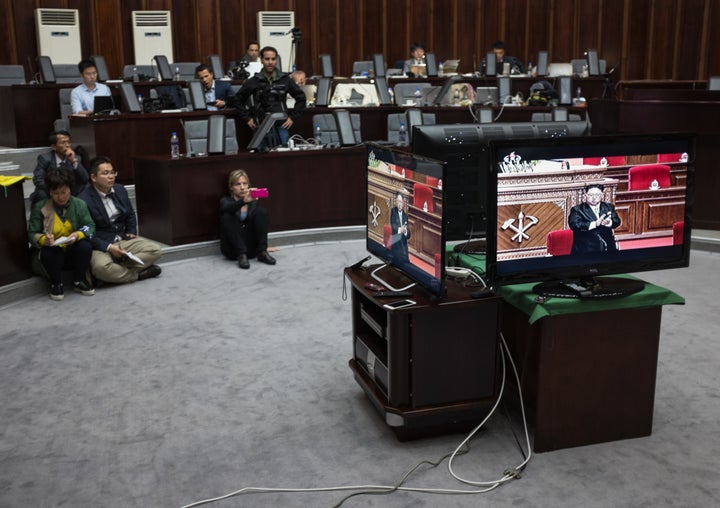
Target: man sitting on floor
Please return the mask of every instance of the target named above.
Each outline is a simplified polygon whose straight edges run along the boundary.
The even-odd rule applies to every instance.
[[[97,157],[91,161],[89,170],[91,184],[78,196],[86,202],[96,226],[96,232],[92,239],[93,251],[90,265],[93,276],[100,281],[111,283],[125,283],[159,276],[162,268],[154,264],[161,256],[161,247],[154,242],[137,236],[137,218],[125,187],[114,182],[117,174],[109,157]]]

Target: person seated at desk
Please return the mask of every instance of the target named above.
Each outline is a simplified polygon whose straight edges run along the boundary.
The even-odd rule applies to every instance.
[[[418,42],[413,42],[410,49],[411,58],[404,62],[403,73],[411,77],[427,76],[426,67],[426,60],[425,55],[426,51],[424,45]]]
[[[88,174],[81,161],[81,157],[75,153],[71,145],[71,140],[70,135],[67,131],[62,130],[52,132],[49,137],[49,141],[52,151],[38,155],[36,166],[33,172],[33,182],[35,186],[35,190],[30,197],[31,204],[48,198],[45,182],[45,175],[51,169],[56,169],[59,167],[65,167],[73,173],[74,183],[71,188],[72,194],[76,196],[84,189],[88,182]]]
[[[137,218],[127,192],[123,185],[115,183],[117,173],[108,157],[99,156],[90,161],[90,176],[92,185],[85,189],[79,196],[87,205],[95,225],[95,233],[91,240],[93,249],[90,264],[93,277],[104,282],[118,284],[143,280],[160,275],[162,269],[154,263],[161,257],[161,248],[158,244],[137,235]]]
[[[246,54],[242,58],[236,61],[230,61],[228,64],[227,74],[234,77],[236,79],[247,79],[249,75],[243,76],[240,75],[243,69],[250,63],[260,62],[259,54],[260,46],[258,41],[254,40],[247,44]]]
[[[504,75],[504,64],[508,62],[509,68],[509,74],[513,75],[524,74],[524,64],[519,59],[505,54],[505,49],[504,42],[498,39],[493,45],[493,50],[496,60],[496,71],[497,75]]]
[[[89,239],[93,236],[95,227],[91,215],[85,202],[71,195],[71,191],[74,181],[73,174],[68,168],[60,167],[49,170],[44,180],[50,197],[36,203],[32,208],[28,223],[28,234],[31,247],[32,268],[35,273],[47,277],[50,281],[50,299],[61,301],[64,297],[62,278],[62,269],[72,269],[73,290],[87,296],[92,296],[95,292],[87,277],[92,253],[92,246]]]
[[[71,102],[72,114],[77,115],[88,116],[93,114],[94,106],[94,98],[97,96],[110,96],[111,94],[109,87],[102,83],[97,83],[97,68],[92,60],[87,59],[79,62],[78,67],[83,83],[74,88],[71,93]]]
[[[212,72],[210,68],[207,64],[202,64],[196,67],[195,72],[196,77],[201,81],[208,110],[213,111],[224,108],[231,103],[235,93],[230,81],[215,80]]]
[[[613,204],[603,202],[604,188],[601,184],[591,183],[586,186],[585,193],[585,202],[572,207],[568,219],[568,223],[573,232],[573,241],[571,254],[578,254],[617,251],[616,242],[613,230],[622,223]]]
[[[268,135],[278,138],[279,143],[285,145],[289,138],[289,130],[306,106],[306,97],[304,92],[293,79],[290,74],[284,73],[276,69],[277,61],[277,49],[267,46],[261,50],[262,71],[246,81],[236,95],[234,103],[237,108],[240,119],[252,129],[257,129],[267,113],[282,112],[287,112],[288,117],[284,122]],[[288,109],[286,103],[288,93],[296,100],[293,108]],[[269,147],[279,144],[268,142]]]
[[[267,251],[269,223],[269,218],[267,210],[259,204],[258,200],[252,197],[249,177],[246,171],[239,169],[231,172],[228,180],[229,194],[220,199],[220,246],[222,254],[230,260],[237,260],[239,268],[247,270],[250,266],[248,259],[257,256],[257,260],[269,265],[276,265],[276,260]]]

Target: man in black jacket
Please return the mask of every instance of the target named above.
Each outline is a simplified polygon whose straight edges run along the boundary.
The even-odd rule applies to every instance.
[[[621,221],[613,205],[603,201],[604,187],[600,184],[587,184],[585,191],[585,202],[575,206],[571,209],[568,219],[568,223],[573,232],[572,254],[579,254],[599,252],[617,251],[613,230],[620,225]]]
[[[246,81],[235,96],[235,104],[238,110],[240,119],[252,129],[257,129],[267,113],[287,112],[288,116],[286,120],[269,133],[265,144],[270,148],[279,144],[287,144],[290,128],[306,106],[306,98],[305,94],[288,73],[284,73],[276,69],[277,61],[277,49],[267,46],[260,50],[262,71]],[[288,110],[286,103],[288,93],[295,99],[295,106]]]
[[[52,151],[40,154],[37,158],[37,163],[33,173],[33,181],[35,189],[30,198],[32,204],[48,198],[45,182],[45,176],[48,170],[52,168],[64,167],[72,172],[74,179],[74,184],[71,190],[73,195],[76,196],[85,188],[88,182],[88,174],[81,161],[81,157],[75,153],[71,145],[71,140],[70,135],[67,131],[62,130],[52,132],[49,137],[49,141]]]
[[[97,157],[90,162],[90,174],[91,184],[78,197],[86,202],[96,226],[95,234],[91,239],[93,250],[90,266],[93,276],[100,281],[119,284],[160,276],[161,268],[154,264],[161,256],[161,247],[154,242],[137,236],[137,219],[127,192],[124,186],[115,183],[116,173],[108,157]]]

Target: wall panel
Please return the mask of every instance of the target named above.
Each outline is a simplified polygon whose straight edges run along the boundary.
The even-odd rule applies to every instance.
[[[34,64],[37,52],[34,24],[35,7],[76,8],[81,11],[82,47],[84,56],[98,54],[105,56],[112,76],[119,75],[125,63],[132,63],[134,54],[130,11],[135,10],[171,10],[176,61],[204,61],[208,54],[218,53],[225,63],[243,55],[248,41],[257,38],[256,12],[260,10],[293,10],[296,14],[296,24],[302,31],[302,42],[296,49],[298,65],[314,75],[319,69],[317,55],[329,52],[332,56],[336,75],[350,75],[354,60],[368,59],[376,52],[382,52],[389,66],[408,57],[409,44],[416,40],[422,42],[442,60],[459,57],[463,73],[473,71],[496,38],[504,39],[509,53],[525,61],[535,61],[538,50],[550,51],[550,61],[565,61],[581,57],[586,48],[596,48],[611,68],[618,66],[614,79],[701,79],[720,74],[720,25],[712,20],[720,18],[720,3],[716,0],[355,0],[105,0],[0,0],[0,7],[6,15],[0,21],[0,64],[21,63],[29,68],[28,59]]]

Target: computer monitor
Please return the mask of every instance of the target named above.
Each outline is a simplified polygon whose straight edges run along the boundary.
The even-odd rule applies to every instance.
[[[587,49],[588,75],[593,76],[600,75],[600,69],[597,50],[593,49]]]
[[[487,52],[485,60],[485,76],[494,76],[497,74],[496,65],[496,58],[494,52]]]
[[[281,112],[277,112],[275,113],[267,114],[254,134],[250,142],[247,146],[248,150],[252,151],[264,149],[264,150],[268,150],[274,147],[280,140],[265,142],[265,139],[274,128],[277,121],[283,121],[287,119],[287,113]]]
[[[537,69],[537,76],[547,76],[548,72],[548,51],[542,50],[538,52]]]
[[[316,97],[315,102],[315,106],[327,106],[329,102],[330,93],[332,78],[324,77],[318,80],[317,87]]]
[[[121,95],[124,106],[126,111],[130,113],[142,113],[142,107],[138,99],[136,92],[132,83],[128,82],[124,82],[120,84]]]
[[[217,79],[221,79],[225,74],[220,56],[216,54],[212,54],[208,56],[208,63],[214,78]]]
[[[95,96],[93,100],[93,113],[96,115],[119,113],[122,101],[121,96],[115,96],[109,95],[107,96]]]
[[[56,83],[56,78],[51,58],[48,56],[42,55],[37,57],[37,62],[39,68],[40,76],[42,83]]]
[[[167,58],[165,55],[156,55],[152,58],[155,60],[161,79],[162,80],[173,80],[174,76]]]
[[[438,69],[436,61],[435,54],[433,53],[426,53],[425,57],[426,61],[426,69],[428,77],[436,77],[438,74]]]
[[[333,78],[333,72],[331,56],[330,54],[322,54],[319,56],[321,64],[321,71],[322,77],[329,78]]]
[[[202,83],[198,81],[191,81],[188,83],[188,87],[190,94],[191,103],[194,110],[206,110],[207,106],[204,92],[202,87]]]
[[[110,78],[106,62],[103,56],[96,55],[89,57],[95,65],[97,73],[97,80],[100,82],[104,82],[109,80]]]
[[[392,104],[392,100],[390,97],[386,77],[377,77],[375,80],[375,84],[380,104],[383,105],[388,105]]]
[[[373,68],[375,77],[386,77],[386,68],[383,54],[379,53],[375,53],[373,56]]]

